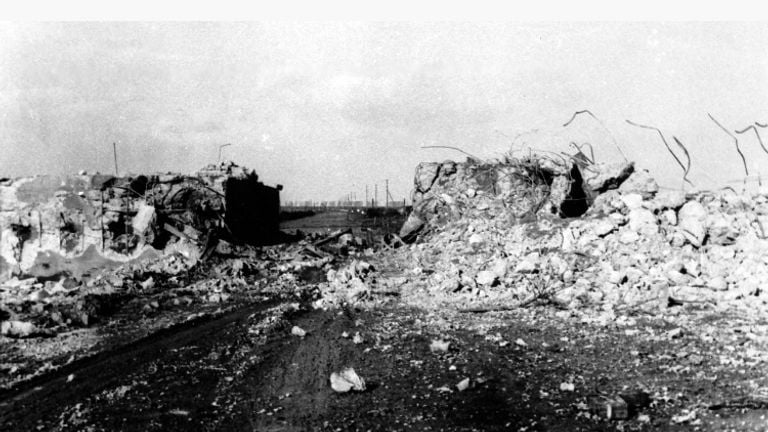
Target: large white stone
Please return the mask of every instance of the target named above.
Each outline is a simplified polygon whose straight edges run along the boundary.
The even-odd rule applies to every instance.
[[[696,201],[690,201],[682,206],[678,213],[678,225],[686,239],[695,247],[701,247],[707,231],[706,226],[707,212],[703,205]]]

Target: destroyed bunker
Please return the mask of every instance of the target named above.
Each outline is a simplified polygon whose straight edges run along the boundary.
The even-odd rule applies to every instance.
[[[205,167],[193,175],[170,174],[142,175],[120,177],[103,174],[81,174],[70,176],[40,176],[0,181],[0,280],[16,275],[29,275],[41,278],[57,278],[64,273],[78,277],[88,274],[90,270],[149,256],[161,251],[182,253],[193,258],[205,258],[221,239],[236,244],[262,245],[276,243],[279,232],[279,192],[282,186],[270,187],[260,182],[255,172],[229,162]]]

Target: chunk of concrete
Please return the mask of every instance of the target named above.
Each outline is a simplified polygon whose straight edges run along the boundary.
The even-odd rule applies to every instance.
[[[697,201],[687,201],[678,212],[678,225],[687,241],[695,247],[701,247],[707,232],[706,222],[707,216],[707,211],[702,204]]]
[[[415,240],[416,235],[421,231],[425,224],[425,221],[417,214],[412,212],[408,217],[404,223],[400,230],[399,235],[404,241],[409,242]]]
[[[619,191],[623,193],[638,193],[645,199],[650,199],[659,191],[659,187],[655,180],[647,170],[643,169],[634,172],[618,187]]]
[[[428,192],[438,175],[441,165],[438,163],[420,163],[417,167],[415,175],[415,184],[419,192]]]
[[[601,193],[611,189],[617,189],[634,171],[634,163],[630,162],[624,162],[608,163],[605,162],[592,165],[588,169],[584,170],[584,181],[588,188],[594,192]]]
[[[151,224],[155,216],[155,207],[144,203],[138,205],[138,210],[132,221],[133,233],[142,237]]]

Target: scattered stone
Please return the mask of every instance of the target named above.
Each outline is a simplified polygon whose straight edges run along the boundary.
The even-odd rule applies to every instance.
[[[347,368],[338,373],[333,372],[330,377],[331,386],[334,391],[341,393],[345,393],[352,390],[357,391],[365,391],[366,387],[364,379],[357,374],[353,368]]]
[[[621,195],[621,200],[628,209],[631,210],[639,209],[643,207],[643,196],[639,194],[635,193],[630,193],[632,194]]]
[[[703,205],[696,201],[689,201],[678,211],[678,225],[687,241],[697,248],[701,247],[707,232],[706,227],[707,212]]]
[[[432,340],[430,344],[430,351],[434,353],[435,352],[447,352],[449,348],[450,344],[450,342],[441,340]]]
[[[602,219],[593,225],[593,230],[594,234],[600,237],[604,237],[614,231],[616,227],[610,220],[606,219]]]
[[[424,193],[429,191],[438,175],[440,168],[440,163],[421,163],[416,167],[415,184],[417,191]]]
[[[532,273],[536,271],[538,267],[540,257],[538,253],[532,253],[525,256],[522,260],[518,262],[515,268],[515,273]]]
[[[614,163],[603,162],[591,165],[590,170],[586,170],[584,176],[584,181],[591,191],[601,193],[611,189],[617,189],[634,171],[634,164],[631,162],[616,162]]]
[[[686,196],[683,191],[675,190],[663,190],[657,193],[653,201],[651,202],[650,207],[655,210],[663,210],[667,209],[676,210],[680,209],[686,203]]]
[[[456,385],[457,388],[460,392],[465,390],[469,388],[470,383],[470,379],[469,378],[465,378]]]
[[[489,286],[493,284],[497,280],[497,276],[491,271],[484,270],[479,272],[475,278],[476,284],[483,286]]]
[[[425,224],[425,221],[415,213],[411,212],[399,232],[400,238],[407,242],[414,240],[417,234],[421,231]]]
[[[303,329],[297,326],[293,326],[291,332],[292,335],[297,336],[302,338],[306,336],[307,332]]]
[[[657,220],[654,214],[650,210],[642,208],[636,208],[629,211],[629,229],[645,236],[650,236],[658,232]]]
[[[155,283],[153,277],[150,276],[149,278],[144,281],[140,283],[141,287],[145,290],[149,290],[154,287]]]
[[[619,237],[619,241],[624,244],[630,244],[635,243],[639,241],[641,237],[636,231],[625,231],[621,233]]]
[[[659,186],[647,169],[641,169],[635,171],[622,183],[618,189],[622,194],[633,193],[638,193],[645,199],[651,199],[659,190]]]
[[[724,277],[720,276],[715,276],[717,277],[714,277],[708,281],[707,286],[712,289],[719,291],[723,291],[727,289],[728,285]]]
[[[470,236],[468,241],[470,245],[471,246],[476,248],[481,246],[485,244],[485,240],[482,235],[475,233]]]
[[[0,333],[5,336],[16,338],[27,338],[35,335],[37,331],[37,327],[31,322],[15,321],[3,321],[0,325]]]

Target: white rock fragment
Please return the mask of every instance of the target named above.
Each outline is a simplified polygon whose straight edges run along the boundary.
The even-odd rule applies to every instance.
[[[307,332],[303,329],[297,326],[293,326],[291,332],[292,335],[297,336],[302,338],[306,336]]]
[[[539,262],[539,257],[538,253],[532,253],[527,255],[521,260],[517,264],[515,268],[515,273],[533,273],[537,269]]]
[[[497,259],[494,263],[491,270],[495,276],[499,279],[503,279],[507,275],[508,267],[508,262],[504,259]]]
[[[696,201],[689,201],[678,211],[678,225],[687,241],[695,247],[701,247],[707,231],[706,227],[707,211],[702,204]]]
[[[154,287],[155,283],[153,277],[150,276],[149,278],[142,282],[140,284],[143,290],[148,290]]]
[[[36,326],[32,322],[16,321],[3,321],[0,325],[0,333],[5,336],[20,338],[28,337],[35,333],[37,330]]]
[[[485,242],[485,240],[482,235],[475,233],[470,236],[468,241],[469,241],[470,246],[474,247],[478,247],[482,246]]]
[[[643,203],[643,199],[642,195],[635,193],[629,193],[631,194],[622,195],[621,200],[628,209],[632,210],[641,208]]]
[[[633,172],[620,186],[618,190],[623,193],[636,192],[641,194],[645,198],[649,198],[659,191],[659,187],[652,175],[646,169],[641,169]]]
[[[484,286],[489,286],[493,284],[496,279],[496,275],[490,271],[485,270],[478,272],[475,278],[476,284]]]
[[[665,209],[661,214],[661,220],[668,224],[669,225],[677,225],[678,222],[677,215],[674,210],[670,209]]]
[[[430,351],[433,352],[447,352],[449,348],[450,344],[450,342],[442,340],[432,340],[430,344]]]
[[[456,385],[457,388],[460,392],[465,390],[469,388],[470,380],[469,378],[465,378]]]
[[[364,379],[357,374],[353,368],[347,368],[338,373],[335,372],[331,374],[330,379],[332,389],[337,392],[343,393],[348,392],[351,390],[360,391],[364,391],[366,387]]]
[[[639,239],[640,241],[640,236],[637,232],[633,231],[625,231],[621,233],[619,237],[619,241],[624,244],[629,244],[638,242]]]
[[[655,216],[650,210],[642,208],[635,208],[630,211],[628,216],[629,220],[629,229],[642,235],[652,235],[658,231],[657,221]]]
[[[726,281],[724,277],[720,276],[716,276],[709,280],[707,284],[708,287],[714,290],[721,291],[722,291],[726,290],[728,286]]]
[[[616,229],[616,226],[612,223],[610,219],[602,219],[593,225],[593,230],[594,234],[600,237],[604,237],[612,232]]]
[[[670,209],[675,210],[683,206],[686,201],[686,197],[684,191],[674,190],[662,190],[657,193],[654,199],[651,203],[651,208],[658,210]]]

